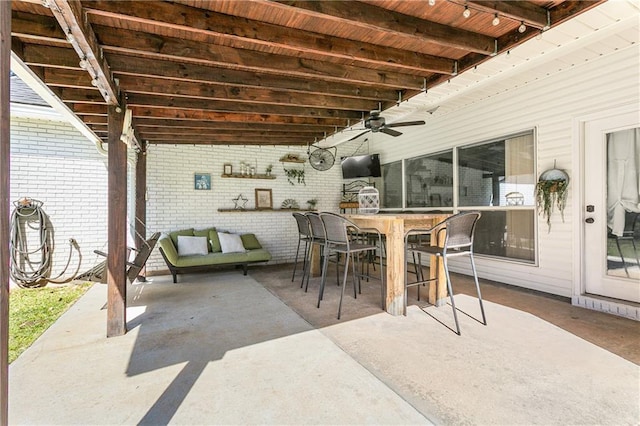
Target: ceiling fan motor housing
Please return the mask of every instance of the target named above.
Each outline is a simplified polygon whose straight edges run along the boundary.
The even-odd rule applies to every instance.
[[[376,115],[369,118],[365,121],[365,127],[372,130],[372,132],[376,132],[377,131],[385,125],[385,118],[378,115]]]

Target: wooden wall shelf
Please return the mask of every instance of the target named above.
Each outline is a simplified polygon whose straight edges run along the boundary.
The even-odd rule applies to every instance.
[[[276,179],[276,176],[272,175],[261,174],[257,174],[252,176],[245,174],[234,174],[228,175],[222,174],[221,177],[224,178],[231,178],[252,179]]]

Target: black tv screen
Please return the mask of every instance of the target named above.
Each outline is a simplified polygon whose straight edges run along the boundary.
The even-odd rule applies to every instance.
[[[357,156],[343,157],[341,163],[343,178],[348,179],[364,177],[381,177],[381,170],[379,158],[379,154],[368,154]]]

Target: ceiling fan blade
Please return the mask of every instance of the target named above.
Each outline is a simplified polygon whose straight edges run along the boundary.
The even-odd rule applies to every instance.
[[[402,133],[398,131],[392,129],[386,128],[388,127],[384,127],[379,130],[379,131],[386,134],[396,137],[402,135]]]
[[[347,142],[350,141],[354,140],[365,134],[369,132],[371,130],[367,130],[363,132],[362,132],[351,138],[347,140]]]
[[[386,127],[396,127],[405,126],[422,125],[426,124],[426,122],[421,120],[417,121],[413,121],[399,122],[387,124]]]

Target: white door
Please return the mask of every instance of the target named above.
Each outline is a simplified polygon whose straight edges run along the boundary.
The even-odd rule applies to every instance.
[[[634,112],[587,122],[585,128],[584,162],[585,166],[584,197],[585,202],[584,211],[584,280],[586,293],[640,303],[640,200],[640,111]]]

